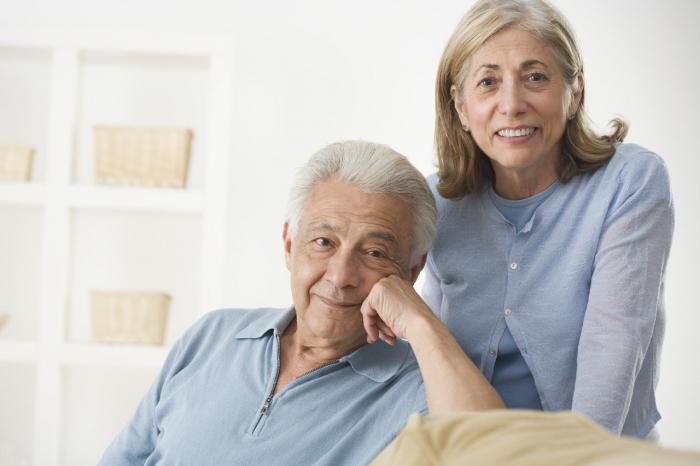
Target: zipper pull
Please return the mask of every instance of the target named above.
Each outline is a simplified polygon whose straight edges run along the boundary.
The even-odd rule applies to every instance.
[[[271,396],[267,398],[261,410],[261,415],[265,415],[269,409],[272,400],[272,396]]]

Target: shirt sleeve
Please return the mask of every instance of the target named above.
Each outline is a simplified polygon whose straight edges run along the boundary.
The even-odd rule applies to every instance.
[[[659,311],[663,312],[663,290],[665,267],[668,259],[674,224],[674,214],[669,179],[665,166],[658,156],[631,159],[622,169],[618,178],[619,188],[611,203],[599,241],[593,267],[588,303],[578,347],[576,380],[571,408],[584,414],[614,433],[620,434],[627,416],[637,378],[650,346]]]
[[[422,298],[428,305],[436,316],[440,317],[440,313],[443,296],[441,282],[435,271],[435,267],[432,257],[432,253],[429,252],[424,271],[424,283],[421,292]]]
[[[425,416],[429,414],[429,409],[427,403],[425,392],[424,384],[422,381],[416,393],[416,398],[414,402],[414,412],[418,412],[421,416]]]
[[[99,463],[99,466],[143,466],[149,457],[154,451],[159,432],[156,420],[156,408],[161,397],[161,394],[166,383],[176,369],[177,363],[183,350],[185,337],[181,337],[176,343],[169,353],[157,378],[139,404],[134,414],[128,424],[117,436],[108,447]]]

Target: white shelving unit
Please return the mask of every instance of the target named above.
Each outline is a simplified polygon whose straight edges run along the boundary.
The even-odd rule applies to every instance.
[[[9,56],[8,70],[24,56],[43,57],[49,73],[44,122],[36,122],[38,134],[45,132],[45,141],[35,142],[39,149],[35,161],[40,169],[31,183],[0,184],[0,208],[34,209],[41,212],[41,232],[36,247],[41,251],[38,281],[32,288],[39,293],[38,309],[12,309],[11,313],[35,313],[35,338],[14,338],[0,334],[0,366],[33,365],[33,387],[26,387],[33,395],[33,441],[30,458],[20,458],[19,462],[39,466],[69,465],[75,458],[88,458],[92,453],[65,451],[79,442],[66,438],[67,420],[85,415],[83,407],[70,412],[79,396],[70,391],[86,377],[84,371],[96,370],[100,377],[114,369],[121,382],[124,372],[134,371],[143,381],[162,364],[172,340],[204,312],[223,305],[229,143],[233,45],[229,36],[135,31],[53,30],[32,31],[6,29],[0,32],[0,67],[4,56]],[[99,223],[95,230],[109,228],[114,217],[135,229],[148,227],[159,216],[190,229],[197,224],[199,240],[195,249],[184,244],[173,256],[192,254],[186,262],[173,259],[174,266],[198,262],[196,291],[178,283],[179,289],[168,289],[176,302],[179,295],[196,295],[194,309],[174,313],[179,326],[170,334],[164,347],[114,346],[90,344],[86,311],[78,310],[88,289],[79,288],[89,281],[92,268],[74,262],[78,256],[88,263],[91,256],[100,257],[98,251],[79,251],[92,235],[91,221]],[[114,118],[121,124],[164,126],[172,125],[161,105],[178,105],[178,94],[170,98],[157,81],[177,75],[195,98],[191,99],[199,119],[188,123],[196,128],[188,189],[179,190],[95,186],[91,179],[90,126],[111,121],[95,121],[99,118]],[[151,259],[140,259],[132,268],[148,268]],[[11,429],[12,419],[2,418],[3,430]],[[146,242],[153,233],[147,230],[140,235]],[[0,123],[12,119],[0,111]],[[131,79],[137,84],[120,86]],[[18,79],[17,86],[28,85]]]

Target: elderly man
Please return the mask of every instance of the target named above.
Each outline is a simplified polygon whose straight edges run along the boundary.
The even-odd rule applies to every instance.
[[[290,272],[293,304],[290,309],[224,310],[208,313],[175,344],[158,378],[136,410],[132,420],[107,449],[101,465],[256,465],[367,464],[394,438],[412,412],[430,413],[503,407],[500,398],[411,287],[422,268],[435,233],[435,202],[421,174],[402,156],[384,146],[359,141],[332,144],[318,152],[298,174],[292,192],[283,235],[286,263]]]

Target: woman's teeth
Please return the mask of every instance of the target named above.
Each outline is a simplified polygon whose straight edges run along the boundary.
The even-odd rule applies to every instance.
[[[513,137],[526,136],[532,134],[536,128],[530,127],[531,128],[511,129],[504,129],[497,132],[498,135],[504,137]]]

